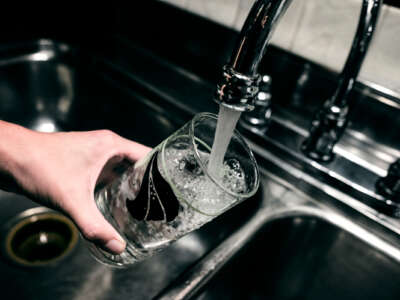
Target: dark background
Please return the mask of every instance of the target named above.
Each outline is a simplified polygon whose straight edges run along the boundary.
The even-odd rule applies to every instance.
[[[221,66],[227,62],[232,51],[238,33],[223,26],[204,21],[202,17],[195,16],[164,3],[154,0],[128,2],[118,1],[96,2],[92,5],[84,5],[72,1],[55,3],[51,5],[30,4],[2,6],[0,13],[0,47],[10,42],[42,39],[42,38],[65,42],[69,44],[94,50],[98,53],[106,52],[108,54],[114,50],[113,37],[122,36],[146,49],[150,49],[155,54],[214,82],[220,73]],[[400,6],[400,0],[388,0],[384,2],[393,5]]]
[[[145,32],[146,22],[151,21],[156,13],[153,5],[156,0],[147,0],[143,1],[136,1],[132,4],[123,3],[123,1],[108,1],[104,3],[97,1],[92,5],[85,5],[71,1],[56,2],[51,5],[32,4],[10,5],[6,5],[2,3],[2,7],[0,11],[0,41],[20,40],[26,38],[56,38],[58,35],[64,39],[77,40],[84,42],[103,37],[105,35],[122,31],[128,32],[131,34]],[[386,4],[400,7],[400,0],[384,0]],[[169,19],[168,22],[173,22],[177,24],[178,20]],[[132,25],[137,25],[138,21],[142,24],[139,28]],[[179,31],[184,29],[181,23]],[[168,19],[168,15],[163,17]]]
[[[384,0],[384,3],[390,5],[398,7],[400,7],[400,0]]]

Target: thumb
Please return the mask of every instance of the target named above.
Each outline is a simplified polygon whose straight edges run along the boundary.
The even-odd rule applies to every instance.
[[[126,243],[116,230],[109,224],[100,212],[94,201],[82,201],[76,209],[72,208],[69,213],[72,218],[85,238],[99,246],[104,250],[113,254],[119,254],[125,250]]]

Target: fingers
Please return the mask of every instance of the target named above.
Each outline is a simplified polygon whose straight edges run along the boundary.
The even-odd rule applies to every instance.
[[[63,210],[70,215],[86,239],[94,243],[110,253],[117,254],[122,253],[126,246],[125,242],[118,233],[106,220],[98,209],[93,197],[76,197],[83,200],[79,202],[68,199],[64,199],[63,204]],[[124,138],[110,131],[102,131],[96,132],[96,139],[103,141],[102,148],[105,152],[105,156],[99,157],[93,168],[89,166],[91,178],[96,178],[98,184],[105,180],[107,182],[115,176],[115,166],[124,165],[124,158],[134,163],[149,153],[151,148]],[[96,180],[89,182],[90,194],[93,195],[93,191],[96,186]],[[81,189],[75,195],[81,194]]]
[[[126,243],[118,233],[105,219],[98,209],[93,199],[92,201],[83,201],[79,203],[79,207],[72,207],[68,212],[85,238],[99,246],[108,252],[115,254],[120,254],[126,248]]]
[[[117,142],[120,148],[121,154],[123,154],[130,160],[134,162],[140,159],[148,154],[152,149],[152,148],[146,146],[136,142],[131,141],[122,137],[118,136],[118,142]]]
[[[96,191],[108,184],[118,177],[122,175],[123,172],[134,163],[149,153],[152,149],[139,143],[134,142],[121,137],[115,133],[109,132],[106,134],[111,134],[111,143],[107,144],[104,159],[100,159],[98,167],[100,171],[97,176],[95,187],[95,191]]]

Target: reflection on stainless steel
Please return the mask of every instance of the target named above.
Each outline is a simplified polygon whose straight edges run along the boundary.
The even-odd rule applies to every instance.
[[[379,193],[387,199],[394,202],[398,204],[400,203],[400,158],[390,165],[390,166],[385,177],[379,178],[376,183],[376,189],[378,193]],[[400,217],[400,207],[396,212],[396,216]]]
[[[34,124],[32,125],[32,129],[33,129],[40,132],[46,132],[50,133],[52,132],[59,131],[59,130],[53,120],[49,118],[43,117],[39,117],[41,118],[36,119]]]
[[[190,253],[195,253],[200,256],[201,255],[206,252],[206,248],[199,236],[195,235],[188,235],[182,238],[181,238],[179,242],[179,246],[184,250],[182,251],[186,251]]]
[[[217,271],[221,268],[251,239],[254,234],[260,227],[265,219],[264,214],[259,213],[265,211],[261,209],[261,211],[246,224],[206,256],[192,268],[185,273],[174,283],[159,295],[156,299],[163,300],[176,300],[189,299],[199,291],[212,277]],[[239,273],[238,276],[242,276]]]
[[[335,148],[335,153],[336,153],[341,156],[347,158],[351,161],[363,167],[380,176],[385,176],[383,175],[387,172],[385,170],[374,164],[361,158],[362,154],[362,151],[358,148],[350,146],[345,149],[340,147]],[[382,158],[381,157],[386,154],[376,151],[375,156]]]
[[[57,105],[58,111],[62,114],[66,114],[68,113],[70,109],[72,104],[72,100],[74,99],[73,76],[73,72],[71,72],[70,68],[63,64],[59,64],[56,69],[56,73],[59,79],[60,83],[60,90],[62,90],[63,91],[58,100],[58,104]]]
[[[254,104],[254,110],[251,111],[244,114],[242,118],[243,126],[252,126],[258,129],[258,130],[262,130],[267,127],[270,119],[271,113],[271,97],[272,99],[271,90],[271,77],[267,75],[263,75],[260,84],[258,93],[255,97]]]
[[[359,80],[361,81],[367,86],[371,87],[370,88],[383,94],[385,97],[379,97],[378,100],[383,102],[386,104],[398,109],[400,108],[400,104],[396,101],[390,100],[386,97],[389,96],[395,99],[400,99],[400,93],[397,92],[385,87],[380,84],[375,83],[367,80]]]
[[[60,126],[68,119],[74,98],[75,83],[74,70],[59,58],[70,56],[70,48],[63,44],[57,44],[47,40],[40,40],[35,45],[36,51],[32,53],[20,49],[26,47],[30,50],[27,44],[20,44],[0,50],[2,59],[0,61],[0,95],[2,100],[0,104],[0,113],[2,118],[11,121],[18,121],[23,125],[34,128],[35,130],[49,132],[60,130]],[[7,52],[12,50],[20,54],[13,57],[7,57]],[[21,115],[21,111],[25,112]]]
[[[92,267],[94,268],[87,274],[87,278],[82,282],[82,286],[76,290],[76,296],[71,299],[77,300],[98,299],[102,299],[103,296],[108,294],[113,287],[112,283],[113,277],[112,269],[106,267],[105,265],[98,264]]]
[[[39,61],[37,62],[43,61],[47,61],[55,57],[55,55],[54,51],[46,50],[40,50],[39,52],[31,54],[23,55],[13,58],[5,60],[0,60],[0,66],[5,65],[12,63],[17,63],[27,61]]]
[[[44,50],[37,53],[32,54],[28,57],[27,57],[23,59],[27,59],[31,61],[47,61],[51,59],[52,58],[54,58],[55,54],[53,51]]]
[[[37,44],[38,49],[37,52],[24,54],[9,58],[0,60],[0,66],[29,61],[33,62],[35,61],[39,62],[48,61],[55,58],[60,53],[65,52],[70,50],[68,46],[65,44],[60,43],[56,45],[50,40],[40,39]],[[5,49],[8,51],[11,49]]]

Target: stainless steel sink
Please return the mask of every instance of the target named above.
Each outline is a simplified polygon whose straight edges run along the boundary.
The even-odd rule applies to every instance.
[[[287,186],[284,190],[280,189],[279,193],[269,193],[258,213],[237,231],[159,295],[157,299],[305,299],[398,299],[400,291],[399,281],[400,271],[400,238],[389,231],[351,209],[340,209],[327,205],[327,196],[322,196],[316,201],[302,193],[295,186]],[[271,185],[271,178],[264,177],[264,186]]]
[[[160,105],[160,98],[133,81],[126,84],[107,68],[106,64],[101,58],[68,45],[47,40],[41,40],[33,42],[14,45],[0,49],[0,118],[40,131],[111,129],[121,135],[153,147],[190,119],[191,115],[166,104]],[[138,299],[150,299],[168,285],[185,270],[226,238],[236,229],[255,213],[261,201],[262,188],[255,197],[246,201],[201,229],[187,236],[154,257],[123,270],[114,270],[99,264],[91,257],[82,240],[69,256],[56,263],[40,267],[21,267],[5,259],[4,254],[0,258],[0,287],[2,299],[103,299],[131,299],[133,294]],[[3,243],[6,225],[12,218],[23,211],[37,205],[24,197],[0,191],[0,211],[1,243]]]
[[[399,261],[384,252],[379,250],[356,236],[318,216],[304,215],[284,217],[265,224],[254,237],[220,272],[196,299],[398,299],[400,292],[399,280],[400,272]]]

